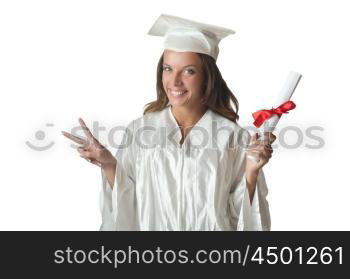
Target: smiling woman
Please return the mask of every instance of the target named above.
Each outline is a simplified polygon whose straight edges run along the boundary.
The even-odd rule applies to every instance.
[[[148,104],[145,110],[144,114],[163,110],[170,103],[172,107],[172,110],[182,132],[181,144],[190,130],[190,127],[195,124],[208,108],[234,122],[238,119],[238,101],[227,86],[213,58],[206,54],[191,52],[178,52],[166,49],[162,55],[158,64],[157,71],[157,100]],[[231,101],[234,107],[231,106]]]
[[[226,84],[216,64],[219,40],[234,32],[231,30],[167,15],[161,15],[150,30],[149,35],[165,36],[165,49],[160,59],[157,70],[157,99],[146,106],[143,116],[130,123],[115,157],[95,139],[83,121],[79,120],[87,137],[87,141],[67,133],[63,135],[82,145],[78,150],[81,156],[101,168],[103,183],[101,196],[102,230],[270,230],[270,217],[267,197],[267,187],[262,168],[269,160],[272,153],[271,144],[274,139],[258,140],[255,135],[250,139],[249,133],[238,125],[238,102]],[[246,154],[254,156],[257,160],[246,160]]]
[[[238,101],[228,87],[221,74],[213,57],[202,53],[186,52],[177,52],[169,50],[165,50],[159,61],[157,69],[157,100],[146,105],[145,113],[159,111],[165,108],[170,100],[171,103],[176,101],[177,94],[182,93],[190,87],[197,100],[195,107],[199,104],[202,104],[219,114],[235,122],[238,120]],[[186,106],[191,106],[192,100],[185,98],[179,98],[179,102]],[[172,61],[179,64],[181,65],[171,65]],[[171,90],[179,92],[171,94]]]

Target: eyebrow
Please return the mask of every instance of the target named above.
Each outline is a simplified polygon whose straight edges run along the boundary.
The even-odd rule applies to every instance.
[[[182,68],[191,67],[189,66],[197,67],[197,66],[193,64],[190,64],[185,66]],[[164,63],[162,64],[170,67],[171,67],[171,65]]]

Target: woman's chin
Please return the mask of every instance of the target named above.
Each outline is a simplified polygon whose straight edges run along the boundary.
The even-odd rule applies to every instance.
[[[171,98],[170,101],[171,105],[174,106],[182,107],[187,105],[187,103],[188,103],[186,99],[178,98]]]
[[[187,103],[188,102],[182,101],[181,102],[177,100],[174,101],[170,101],[170,104],[174,107],[185,107]]]

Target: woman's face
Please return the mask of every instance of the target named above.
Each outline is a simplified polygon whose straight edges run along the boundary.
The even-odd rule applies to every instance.
[[[199,56],[193,52],[177,52],[165,49],[163,59],[163,69],[162,80],[164,89],[171,105],[175,107],[177,106],[186,107],[192,107],[200,105],[202,97],[203,73],[202,64]]]

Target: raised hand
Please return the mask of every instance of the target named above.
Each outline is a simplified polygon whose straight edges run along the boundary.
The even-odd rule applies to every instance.
[[[272,156],[273,150],[271,144],[276,140],[276,136],[270,132],[269,133],[265,133],[266,140],[259,140],[257,136],[257,134],[255,134],[251,137],[248,149],[247,148],[246,154],[255,157],[256,160],[247,160],[246,165],[246,170],[248,174],[253,174],[258,172],[269,160]]]
[[[86,159],[89,162],[103,168],[116,165],[116,161],[114,157],[109,150],[106,149],[92,134],[88,128],[83,120],[79,117],[79,123],[87,139],[80,138],[62,130],[62,134],[69,139],[81,145],[77,150],[82,158]]]

